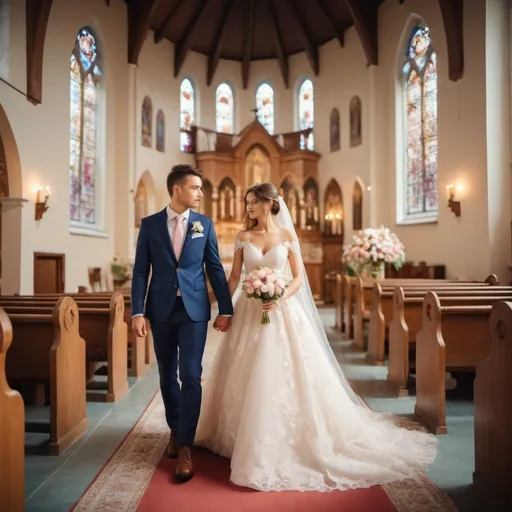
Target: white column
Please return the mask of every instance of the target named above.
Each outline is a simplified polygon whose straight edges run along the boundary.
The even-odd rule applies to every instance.
[[[137,97],[137,66],[134,64],[129,64],[128,75],[128,93],[129,97],[128,106],[128,138],[130,151],[128,157],[128,196],[127,219],[122,224],[118,224],[119,227],[124,225],[128,232],[128,257],[133,260],[135,256],[136,240],[136,229],[134,228],[135,212],[135,195],[137,187],[137,119],[139,112]],[[116,206],[116,212],[118,211]]]
[[[237,221],[241,220],[243,213],[242,214],[241,193],[241,188],[240,186],[236,186],[235,207],[235,217]]]
[[[216,222],[218,218],[218,188],[216,187],[212,187],[212,219],[215,223]]]

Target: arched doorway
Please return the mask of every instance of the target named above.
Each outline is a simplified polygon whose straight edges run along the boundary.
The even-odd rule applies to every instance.
[[[6,114],[0,103],[0,273],[0,293],[5,295],[21,292],[22,233],[22,214],[21,207],[25,201],[22,197],[22,180],[20,159],[15,138]],[[7,267],[10,272],[3,272]]]
[[[135,235],[135,240],[137,240],[138,232],[143,218],[156,212],[157,207],[156,188],[151,174],[147,169],[141,176],[138,182],[134,198],[134,227],[136,231]]]

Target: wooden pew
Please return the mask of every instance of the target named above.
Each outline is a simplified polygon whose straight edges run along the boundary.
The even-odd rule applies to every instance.
[[[6,367],[6,357],[12,341],[13,336],[12,325],[6,313],[0,308],[0,462],[1,466],[0,477],[0,503],[4,512],[23,512],[25,508],[25,473],[24,450],[24,433],[25,429],[24,420],[24,405],[22,397],[18,392],[11,389],[8,383],[5,371]]]
[[[46,314],[8,314],[13,327],[14,339],[9,351],[6,362],[6,376],[13,386],[16,381],[45,382],[49,383],[50,395],[50,439],[48,450],[50,455],[59,455],[69,446],[87,429],[85,380],[86,350],[85,341],[80,337],[78,309],[74,300],[69,297],[61,297],[53,309]]]
[[[417,334],[422,327],[423,319],[423,295],[420,297],[409,294],[407,297],[403,288],[399,287],[394,291],[392,319],[389,330],[389,339],[388,382],[390,390],[400,397],[409,396],[408,383],[410,371],[410,346],[416,343]],[[499,300],[506,300],[512,298],[512,287],[500,292],[492,287],[486,290],[479,289],[473,290],[461,290],[455,295],[438,290],[435,292],[445,306],[461,306],[490,305]]]
[[[354,337],[354,341],[357,347],[364,349],[364,341],[363,336],[365,320],[372,320],[372,313],[375,307],[375,301],[381,298],[375,295],[374,287],[378,283],[382,288],[383,293],[388,291],[392,293],[397,285],[410,288],[417,288],[418,290],[429,289],[434,286],[438,288],[489,286],[496,286],[500,283],[495,275],[490,275],[482,282],[440,280],[416,279],[386,279],[377,281],[375,280],[357,278],[354,285],[355,301],[353,313]],[[380,359],[373,359],[374,353],[369,346],[369,354],[368,361],[374,364],[378,364],[382,362]],[[374,329],[374,333],[379,334],[381,330],[380,326]],[[378,314],[374,321],[380,319]],[[370,339],[368,341],[370,345]]]
[[[373,295],[371,308],[369,316],[370,317],[368,339],[368,352],[366,358],[367,362],[374,365],[383,365],[385,361],[385,356],[384,352],[385,346],[386,331],[390,326],[393,316],[393,298],[396,286],[383,286],[379,283],[375,283],[373,289]],[[408,297],[423,297],[427,291],[438,291],[445,295],[457,295],[460,289],[462,295],[492,294],[499,295],[505,295],[512,292],[512,287],[490,286],[485,282],[481,283],[432,283],[428,285],[420,286],[413,284],[408,284],[404,283],[400,286]]]
[[[447,432],[446,421],[446,399],[445,376],[447,371],[454,368],[468,370],[475,369],[477,365],[490,351],[490,336],[489,321],[492,305],[464,306],[442,305],[436,293],[428,292],[423,301],[422,312],[422,326],[416,337],[416,396],[415,417],[435,434],[443,434]],[[507,407],[506,403],[501,406]]]
[[[125,321],[128,327],[128,343],[131,348],[130,376],[137,377],[143,376],[151,365],[155,363],[156,359],[154,348],[153,340],[149,323],[147,323],[148,336],[144,339],[137,338],[131,328],[131,298],[129,292],[117,292],[123,295],[125,302]],[[110,299],[112,292],[94,292],[85,294],[66,294],[81,302]],[[37,299],[45,297],[58,297],[58,295],[52,294],[38,294],[33,296],[23,296],[23,298],[33,297]]]
[[[107,361],[107,394],[99,394],[90,378],[86,376],[88,384],[87,400],[94,401],[116,402],[123,398],[129,390],[127,368],[127,327],[124,321],[124,300],[120,292],[114,292],[111,297],[109,303],[99,303],[100,307],[88,307],[85,303],[79,302],[80,322],[80,333],[86,344],[86,358],[88,365]],[[0,299],[0,304],[8,313],[43,314],[51,310],[54,299],[33,300],[33,298],[16,301]]]
[[[512,489],[510,485],[510,476],[512,472],[512,436],[510,428],[512,424],[512,302],[501,301],[494,304],[490,316],[490,347],[484,358],[478,363],[474,385],[475,468],[473,478],[474,483],[480,488],[486,489],[491,495],[496,494],[512,500]]]

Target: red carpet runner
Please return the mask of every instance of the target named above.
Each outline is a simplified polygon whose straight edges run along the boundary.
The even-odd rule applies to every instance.
[[[425,475],[417,479],[384,486],[340,492],[318,493],[281,492],[263,493],[235,486],[229,482],[229,461],[197,448],[193,454],[196,476],[186,484],[175,484],[172,479],[176,462],[162,456],[168,441],[168,429],[165,423],[162,401],[159,393],[145,411],[140,419],[73,508],[73,512],[158,512],[162,511],[197,512],[251,512],[255,511],[304,512],[316,511],[371,512],[416,512],[421,511],[436,512],[455,511],[453,504]]]
[[[358,511],[389,512],[397,510],[381,487],[362,490],[354,490],[343,492],[318,493],[314,492],[301,493],[297,492],[260,492],[238,487],[230,483],[229,478],[230,472],[229,461],[203,450],[198,449],[193,451],[193,459],[197,475],[185,485],[175,484],[172,479],[176,462],[165,457],[161,460],[139,505],[138,512],[149,512],[173,510],[180,511],[233,511],[254,512],[258,511],[273,512],[289,511],[300,512],[323,511],[321,512]]]

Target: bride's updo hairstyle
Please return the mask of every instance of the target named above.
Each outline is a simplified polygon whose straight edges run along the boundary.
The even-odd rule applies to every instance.
[[[271,205],[270,213],[276,215],[280,212],[279,198],[279,194],[278,190],[274,184],[269,182],[257,183],[248,188],[244,196],[245,211],[244,222],[245,230],[253,229],[258,223],[257,219],[250,219],[247,213],[246,199],[249,193],[253,193],[259,201]]]

